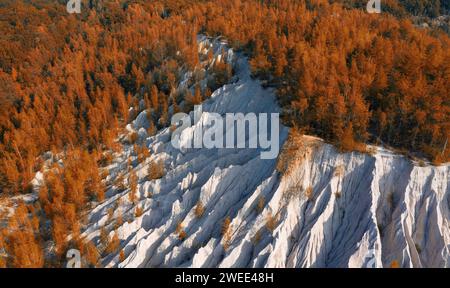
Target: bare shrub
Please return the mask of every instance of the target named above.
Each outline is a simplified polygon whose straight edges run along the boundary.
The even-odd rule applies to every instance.
[[[135,143],[134,147],[134,151],[137,157],[137,161],[139,164],[145,161],[150,155],[150,150],[144,145],[136,145]]]
[[[148,167],[147,172],[147,178],[149,181],[153,180],[160,179],[165,176],[164,162],[162,161],[158,161],[156,162],[151,162]]]
[[[133,132],[129,134],[127,138],[127,143],[131,145],[136,143],[138,138],[138,134],[137,132]]]
[[[252,243],[255,245],[259,244],[259,243],[261,240],[262,236],[260,230],[258,230],[255,234],[253,238],[252,239]]]
[[[125,180],[124,176],[121,172],[115,179],[114,181],[114,185],[118,190],[122,191],[126,189]]]
[[[127,171],[130,172],[133,168],[133,163],[132,158],[131,156],[127,158]]]
[[[377,149],[375,147],[366,145],[366,153],[372,156],[373,156],[377,153]]]
[[[113,161],[114,160],[113,153],[111,152],[107,152],[102,155],[100,160],[99,163],[100,166],[103,167],[110,165]]]
[[[120,238],[119,240],[118,235],[117,231],[116,231],[113,236],[109,241],[106,247],[105,251],[108,255],[109,254],[117,252],[120,246]]]
[[[103,227],[100,229],[100,233],[99,240],[100,238],[100,243],[105,246],[108,244],[108,235],[106,230],[105,227]]]
[[[312,201],[314,197],[313,188],[314,187],[310,186],[306,188],[305,193],[306,198],[310,201]]]
[[[304,147],[302,139],[302,135],[298,129],[292,128],[289,133],[288,139],[284,145],[282,150],[278,158],[276,169],[282,176],[287,175],[291,172],[294,165],[299,159],[298,152],[301,151],[301,148]]]
[[[303,186],[300,179],[295,179],[297,180],[293,183],[284,191],[283,196],[283,200],[285,204],[289,203],[290,200],[297,196],[298,197],[302,195],[303,187]]]
[[[143,214],[143,208],[139,206],[138,205],[135,209],[135,216],[136,218],[142,216]]]
[[[223,236],[228,233],[231,223],[231,220],[229,216],[227,216],[224,221],[222,225],[222,230],[221,228],[222,236]]]
[[[393,260],[390,265],[390,268],[400,268],[400,265],[398,261],[397,260]]]
[[[150,123],[149,129],[148,127],[147,130],[147,134],[150,136],[154,136],[156,134],[157,130],[156,126],[154,124],[152,120]]]
[[[105,169],[101,171],[100,176],[101,179],[106,179],[109,175],[109,170],[107,169]]]
[[[178,222],[176,227],[175,232],[177,235],[179,240],[183,241],[187,236],[187,234],[185,230],[184,229],[182,222]]]
[[[229,216],[227,216],[224,221],[222,225],[221,234],[222,232],[222,242],[224,250],[227,251],[231,243],[231,220]]]
[[[277,223],[276,217],[274,216],[271,213],[267,215],[265,226],[270,232],[273,232],[275,230]]]
[[[112,220],[115,210],[114,207],[112,207],[108,209],[108,222]]]
[[[340,165],[339,165],[335,167],[333,175],[337,177],[342,177],[344,175],[345,169],[344,165],[342,164]]]
[[[255,208],[257,208],[257,212],[260,213],[263,211],[265,206],[266,200],[264,196],[260,196],[258,199],[257,207]]]
[[[197,218],[201,218],[203,216],[204,212],[204,207],[201,201],[198,201],[196,205],[194,213],[196,217]]]
[[[116,220],[114,225],[114,229],[117,229],[122,226],[124,222],[123,223],[123,218],[121,214],[119,214]]]
[[[179,240],[183,241],[187,236],[187,232],[186,234],[185,230],[182,230],[178,235]]]
[[[90,241],[81,244],[81,249],[83,257],[87,263],[87,264],[91,266],[98,267],[99,265],[100,254],[95,245]]]
[[[129,197],[129,201],[133,203],[136,203],[137,199],[138,185],[138,177],[135,171],[132,171],[130,174],[128,181],[130,187],[130,191],[128,195]]]
[[[123,248],[120,252],[119,257],[119,262],[124,262],[125,260],[125,254]]]

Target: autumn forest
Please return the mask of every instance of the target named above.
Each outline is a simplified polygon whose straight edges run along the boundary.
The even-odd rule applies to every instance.
[[[227,40],[234,49],[248,56],[253,76],[275,90],[282,112],[282,123],[305,134],[316,135],[335,145],[341,152],[356,151],[368,153],[367,144],[384,145],[400,153],[438,165],[450,161],[450,39],[445,30],[420,28],[411,21],[410,15],[433,17],[449,12],[448,1],[428,1],[429,5],[417,7],[412,1],[388,0],[386,13],[368,15],[360,1],[296,0],[237,0],[225,1],[203,0],[142,0],[86,1],[81,14],[67,14],[65,1],[23,0],[6,0],[0,4],[0,198],[31,193],[31,182],[37,172],[42,170],[46,156],[57,159],[45,175],[45,185],[39,190],[38,201],[31,205],[21,204],[8,219],[8,229],[0,227],[0,267],[57,267],[70,243],[88,255],[90,266],[98,265],[99,254],[93,244],[80,239],[84,211],[90,202],[104,200],[105,186],[102,167],[109,161],[110,152],[119,150],[121,143],[116,140],[127,123],[143,110],[147,110],[150,123],[149,134],[169,125],[171,113],[182,110],[188,111],[229,80],[233,72],[230,66],[218,64],[214,67],[217,77],[202,91],[174,93],[183,71],[194,70],[199,61],[197,35],[220,36]],[[49,240],[55,245],[50,254],[42,249]],[[106,240],[108,249],[115,249],[114,239]],[[2,250],[14,257],[3,257]]]

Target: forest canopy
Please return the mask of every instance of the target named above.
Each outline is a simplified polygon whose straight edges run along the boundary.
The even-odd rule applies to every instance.
[[[53,267],[62,256],[70,234],[76,243],[83,222],[78,219],[89,201],[103,201],[105,189],[101,169],[108,160],[107,153],[116,148],[119,131],[134,117],[133,111],[148,110],[149,133],[168,125],[169,113],[200,102],[230,77],[231,69],[224,64],[213,67],[221,79],[208,87],[209,91],[195,90],[194,95],[173,93],[183,71],[195,69],[199,62],[197,35],[222,36],[237,50],[248,55],[253,75],[265,85],[274,88],[283,111],[284,123],[303,133],[317,135],[334,144],[343,151],[364,150],[367,143],[382,144],[432,160],[435,164],[450,161],[450,147],[447,143],[450,132],[450,38],[440,30],[417,28],[410,19],[410,15],[435,16],[448,13],[448,1],[430,0],[426,1],[386,0],[387,13],[372,15],[361,9],[364,1],[352,0],[243,0],[221,1],[197,0],[145,0],[86,1],[81,14],[68,15],[64,1],[25,1],[7,0],[0,4],[0,194],[28,193],[35,173],[42,170],[44,153],[49,151],[58,156],[64,165],[54,164],[45,175],[45,185],[40,189],[38,200],[32,207],[21,203],[9,224],[10,229],[0,229],[0,249],[15,257],[6,260],[0,256],[0,267]],[[93,266],[97,265],[98,256],[91,243],[78,243]],[[52,257],[44,257],[41,247],[50,240],[56,246]],[[122,187],[125,180],[118,175],[115,186]]]
[[[297,1],[288,0],[268,1],[241,0],[229,1],[186,1],[89,1],[81,15],[69,15],[65,10],[65,1],[5,1],[0,6],[1,17],[0,24],[0,108],[0,188],[4,193],[25,191],[39,165],[37,158],[45,151],[81,147],[91,152],[101,150],[113,142],[115,129],[127,122],[128,110],[137,92],[150,95],[156,88],[156,126],[174,101],[169,96],[177,77],[177,67],[193,67],[197,64],[196,35],[200,33],[225,36],[231,44],[249,55],[254,75],[277,89],[280,104],[284,109],[285,123],[296,126],[306,133],[316,134],[340,146],[345,138],[347,143],[383,142],[396,148],[419,152],[435,162],[448,161],[449,105],[450,50],[448,37],[443,33],[418,29],[407,19],[398,19],[389,14],[370,15],[359,9],[348,9],[349,1],[329,1],[319,0]],[[430,1],[442,11],[447,9],[445,2]],[[411,10],[412,2],[404,0],[396,4]]]

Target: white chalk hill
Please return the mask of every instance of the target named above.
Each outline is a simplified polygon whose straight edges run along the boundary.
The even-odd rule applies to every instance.
[[[374,155],[355,153],[340,154],[331,146],[314,137],[302,136],[301,146],[295,154],[293,169],[283,175],[276,170],[277,160],[261,160],[259,149],[192,149],[180,151],[171,146],[171,129],[160,130],[155,136],[147,137],[143,128],[147,125],[144,111],[128,128],[139,132],[141,140],[152,151],[149,159],[133,168],[139,177],[137,205],[128,200],[129,189],[119,192],[112,188],[108,191],[106,200],[90,212],[84,236],[98,244],[101,226],[109,232],[109,236],[118,233],[125,259],[120,259],[118,251],[103,258],[102,263],[108,267],[389,267],[394,261],[403,267],[448,267],[450,245],[449,204],[450,200],[449,165],[419,167],[410,160],[378,147]],[[214,49],[216,60],[226,54],[227,61],[234,63],[236,75],[233,82],[218,89],[203,105],[202,122],[208,117],[208,112],[242,112],[267,113],[279,111],[273,91],[262,87],[260,82],[251,78],[247,59],[227,48],[225,43],[201,38],[200,53]],[[127,178],[127,161],[132,149],[131,145],[122,152],[108,168],[113,176],[122,171]],[[164,160],[166,173],[162,179],[147,181],[145,177],[148,162]],[[222,224],[227,216],[232,220],[226,236],[222,235]],[[204,211],[200,218],[195,215],[196,204],[203,203]],[[281,127],[281,145],[286,142],[288,128]],[[136,218],[134,214],[136,206],[143,207],[143,214]],[[123,224],[116,225],[119,214],[124,219]],[[185,239],[179,238],[180,227],[185,233]],[[108,214],[112,208],[114,212],[112,219]],[[182,137],[190,137],[191,133],[185,133]]]

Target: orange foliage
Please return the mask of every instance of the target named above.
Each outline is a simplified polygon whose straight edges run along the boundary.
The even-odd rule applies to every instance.
[[[44,265],[41,224],[48,221],[57,256],[62,255],[68,244],[66,239],[79,234],[81,213],[89,201],[103,201],[105,189],[99,170],[99,163],[106,165],[109,160],[98,157],[107,150],[118,150],[117,131],[142,110],[141,99],[145,102],[150,135],[169,123],[169,107],[178,112],[182,101],[198,104],[231,78],[232,66],[222,61],[215,61],[211,68],[215,76],[203,91],[197,85],[193,94],[177,95],[174,91],[184,68],[192,70],[200,63],[196,37],[199,31],[211,36],[223,35],[230,44],[248,54],[253,74],[277,92],[285,123],[305,133],[316,134],[334,143],[343,151],[365,150],[364,144],[373,141],[419,153],[438,163],[450,161],[450,111],[449,102],[450,40],[447,35],[416,28],[407,18],[398,19],[393,16],[406,11],[394,1],[388,2],[392,14],[370,15],[358,9],[348,9],[336,1],[313,0],[307,1],[282,0],[272,1],[243,0],[231,1],[160,0],[152,1],[136,0],[124,7],[122,1],[104,1],[102,14],[94,8],[83,10],[83,17],[68,17],[65,7],[56,1],[35,4],[30,1],[8,1],[0,6],[4,20],[0,22],[0,194],[30,193],[30,182],[44,161],[40,156],[47,151],[63,151],[59,157],[63,165],[54,164],[45,175],[45,184],[39,191],[39,203],[43,210],[31,211],[24,205],[19,206],[0,242],[10,257],[0,257],[0,266],[17,267],[39,267]],[[148,179],[153,180],[164,176],[164,162],[149,164]],[[92,243],[86,246],[91,265],[98,265],[98,256]],[[136,201],[137,179],[131,176],[129,200]],[[138,162],[144,162],[149,152],[137,147]],[[114,184],[118,189],[125,190],[123,175],[118,175]],[[129,143],[137,141],[137,134],[132,134]],[[211,52],[206,60],[212,61],[214,56]]]

